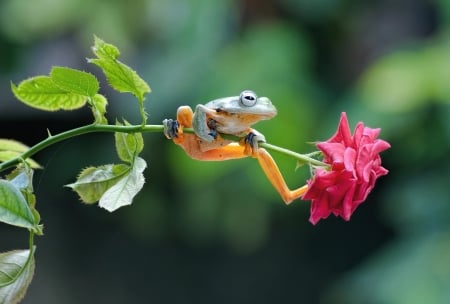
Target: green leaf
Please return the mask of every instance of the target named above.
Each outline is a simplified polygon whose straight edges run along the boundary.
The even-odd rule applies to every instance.
[[[113,60],[117,59],[120,55],[120,52],[118,48],[111,44],[106,43],[101,39],[96,36],[94,36],[94,42],[93,51],[96,56],[101,59],[109,59]]]
[[[121,160],[131,163],[135,158],[143,149],[144,146],[142,134],[140,133],[129,133],[115,132],[115,140],[116,150],[118,155]],[[116,125],[123,125],[118,122],[116,122]],[[130,124],[125,121],[125,126]]]
[[[120,54],[119,50],[114,45],[106,43],[97,37],[95,37],[93,52],[99,58],[95,59],[88,59],[88,61],[100,67],[103,71],[111,87],[120,92],[127,92],[133,94],[142,103],[144,100],[144,95],[151,92],[149,85],[133,70],[128,66],[117,60]]]
[[[34,223],[38,223],[41,221],[41,217],[39,213],[36,209],[36,197],[33,192],[33,170],[27,167],[18,167],[7,175],[7,180],[15,187],[21,192],[32,212],[34,217]],[[35,234],[40,235],[44,234],[42,225],[36,225],[34,231]]]
[[[106,113],[106,107],[108,103],[106,97],[100,94],[96,94],[93,98],[93,103],[96,108],[102,115]]]
[[[305,161],[303,161],[297,160],[296,164],[295,171],[302,167],[306,164],[308,163]]]
[[[20,190],[29,188],[30,186],[30,179],[26,172],[23,170],[17,170],[17,169],[11,173],[7,178],[11,183],[13,186]]]
[[[80,108],[85,105],[87,100],[86,96],[65,91],[55,84],[49,76],[36,76],[23,81],[17,86],[11,82],[11,88],[15,96],[21,101],[31,107],[47,111],[68,110],[72,110]]]
[[[30,250],[15,250],[0,254],[0,303],[6,303],[10,304],[19,303],[24,296],[33,277],[35,267],[34,250],[30,252]]]
[[[14,151],[19,152],[21,153],[26,151],[29,147],[20,142],[16,141],[17,140],[4,139],[0,139],[0,150],[9,151]]]
[[[14,158],[19,157],[22,153],[11,151],[0,151],[0,162],[4,162]],[[28,158],[26,161],[31,167],[35,169],[38,169],[43,168],[37,162],[32,159]]]
[[[38,231],[37,222],[35,222],[35,218],[33,213],[29,205],[20,191],[9,181],[4,180],[0,180],[0,221],[15,226],[22,227],[30,229],[34,231]]]
[[[50,73],[51,78],[55,84],[57,86],[64,91],[80,95],[93,97],[98,92],[99,88],[99,84],[95,76],[89,73],[82,71],[65,67],[53,67]]]
[[[39,225],[41,218],[39,212],[35,209],[36,203],[36,199],[33,188],[33,170],[28,167],[15,167],[17,168],[7,175],[7,180],[16,188],[21,191],[21,193],[30,208],[34,218],[35,228],[34,226],[33,232],[38,235],[43,235],[43,225]]]
[[[145,177],[144,179],[143,172],[147,165],[144,159],[136,157],[133,164],[132,170],[125,176],[121,179],[113,186],[104,193],[99,202],[99,206],[111,212],[123,206],[131,204],[133,199],[137,193],[141,190],[145,182]]]
[[[100,94],[96,94],[92,99],[92,107],[91,107],[93,114],[95,118],[95,122],[107,124],[107,120],[105,116],[106,112],[106,107],[108,103],[107,98]]]
[[[0,162],[4,162],[19,156],[24,152],[29,149],[29,147],[17,141],[8,139],[0,139]],[[32,168],[37,169],[42,167],[35,161],[29,158],[26,161]]]
[[[109,164],[97,167],[89,167],[83,170],[79,175],[76,182],[65,186],[72,188],[79,195],[83,202],[90,204],[97,202],[106,191],[114,185],[126,174],[131,170],[130,166],[122,164],[116,165]]]

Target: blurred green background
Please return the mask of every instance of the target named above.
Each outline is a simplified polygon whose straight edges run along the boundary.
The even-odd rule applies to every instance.
[[[45,225],[45,236],[37,239],[37,265],[35,278],[23,303],[419,303],[450,303],[450,85],[450,0],[341,1],[337,0],[242,0],[238,1],[180,0],[93,1],[89,0],[2,0],[0,4],[0,138],[16,138],[31,146],[46,137],[48,128],[52,134],[91,122],[90,111],[82,110],[66,113],[46,113],[26,107],[13,99],[9,84],[39,74],[47,74],[55,64],[90,71],[104,80],[97,67],[86,64],[94,34],[118,46],[122,52],[122,60],[137,70],[153,89],[147,100],[149,123],[159,124],[164,118],[174,117],[178,105],[195,105],[220,97],[236,95],[243,89],[254,89],[260,96],[269,96],[279,111],[277,118],[256,125],[269,142],[300,152],[309,152],[313,149],[307,142],[326,139],[334,133],[341,111],[347,111],[352,128],[359,120],[371,127],[382,127],[381,138],[388,140],[393,147],[382,154],[383,164],[391,173],[381,178],[365,203],[359,207],[349,223],[331,216],[314,227],[308,222],[309,202],[296,201],[287,208],[263,175],[255,160],[247,159],[218,163],[204,163],[191,160],[181,150],[159,134],[146,134],[144,156],[150,166],[145,172],[147,183],[132,205],[111,214],[97,207],[82,205],[75,194],[62,186],[72,182],[82,168],[116,161],[112,134],[92,134],[59,144],[35,156],[45,169],[36,173],[35,189],[38,197],[38,207]],[[131,95],[116,94],[104,84],[101,89],[110,101],[109,118],[124,117],[133,122],[138,122],[137,106]],[[27,232],[0,224],[0,251],[27,247]],[[308,175],[306,167],[295,171],[294,160],[274,154],[291,187],[302,185]]]

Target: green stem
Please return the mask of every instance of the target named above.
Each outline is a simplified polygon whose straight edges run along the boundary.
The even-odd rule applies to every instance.
[[[2,163],[0,163],[0,172],[16,165],[20,163],[28,158],[52,145],[70,138],[90,133],[101,132],[121,132],[125,133],[144,132],[161,132],[165,129],[163,125],[130,125],[126,126],[118,125],[91,124],[63,132],[56,135],[50,135],[49,137],[33,146],[18,156]],[[292,157],[303,162],[307,162],[313,165],[322,166],[328,166],[326,164],[308,156],[309,155],[300,154],[287,149],[266,143],[260,143],[260,146],[266,149],[278,152]],[[194,133],[193,129],[185,127],[184,132],[189,133]],[[235,139],[240,140],[237,136]]]
[[[30,256],[32,256],[34,249],[34,232],[30,230],[29,240]]]
[[[267,143],[260,143],[259,146],[265,148],[265,149],[278,152],[294,158],[302,162],[305,162],[310,164],[316,166],[328,167],[329,165],[325,163],[313,158],[306,154],[302,154],[294,152],[290,150],[277,146]]]
[[[126,133],[141,132],[163,132],[163,125],[143,125],[145,126],[137,125],[126,126],[114,125],[92,124],[62,132],[56,135],[50,135],[49,137],[33,146],[26,151],[20,155],[7,161],[0,164],[0,171],[10,168],[18,164],[24,160],[52,145],[70,138],[78,136],[89,133],[102,132],[122,132]]]

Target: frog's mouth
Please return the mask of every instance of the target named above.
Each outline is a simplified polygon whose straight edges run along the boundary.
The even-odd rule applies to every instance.
[[[260,108],[262,109],[254,108],[252,109],[251,113],[242,112],[239,108],[235,111],[233,111],[233,109],[224,110],[223,108],[217,108],[215,109],[216,113],[220,113],[222,117],[223,116],[228,118],[231,116],[238,116],[242,118],[243,117],[247,116],[252,117],[255,119],[269,119],[277,115],[277,111],[275,107],[271,107],[271,111],[267,111],[267,108]]]
[[[220,117],[213,119],[208,120],[207,124],[210,129],[214,129],[221,133],[232,134],[238,134],[243,132],[247,130],[249,126],[251,126],[262,120],[267,120],[273,117],[277,112],[269,114],[265,112],[262,114],[237,113],[233,113],[222,111]]]

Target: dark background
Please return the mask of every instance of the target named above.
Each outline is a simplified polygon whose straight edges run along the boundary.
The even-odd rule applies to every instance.
[[[68,140],[34,156],[46,168],[35,175],[37,206],[45,226],[45,235],[36,239],[36,274],[23,303],[449,303],[450,299],[450,197],[449,182],[450,122],[450,1],[444,0],[341,1],[337,0],[158,1],[154,0],[122,1],[61,0],[49,1],[3,0],[0,4],[0,138],[14,138],[32,146],[46,137],[48,128],[53,134],[92,122],[89,110],[49,113],[28,108],[13,98],[9,83],[48,72],[55,64],[94,72],[102,82],[101,92],[108,97],[110,122],[117,117],[139,123],[137,105],[132,96],[111,91],[97,67],[87,64],[94,34],[118,46],[122,53],[121,60],[133,67],[153,88],[145,103],[151,124],[159,124],[165,117],[174,117],[178,105],[191,105],[253,89],[261,96],[268,96],[278,108],[278,117],[257,125],[257,129],[266,135],[268,142],[300,152],[311,152],[308,142],[327,139],[334,133],[341,112],[346,110],[352,127],[359,121],[382,130],[380,137],[389,141],[393,147],[382,154],[384,166],[390,170],[348,222],[332,216],[313,227],[309,222],[309,202],[297,201],[286,207],[251,158],[221,163],[194,162],[160,134],[145,134],[146,184],[134,203],[113,213],[80,203],[75,193],[61,186],[73,182],[78,172],[86,166],[117,162],[112,134],[92,134]],[[27,232],[0,223],[0,251],[27,248]],[[274,154],[291,187],[302,185],[309,176],[306,167],[296,171],[293,159]]]

